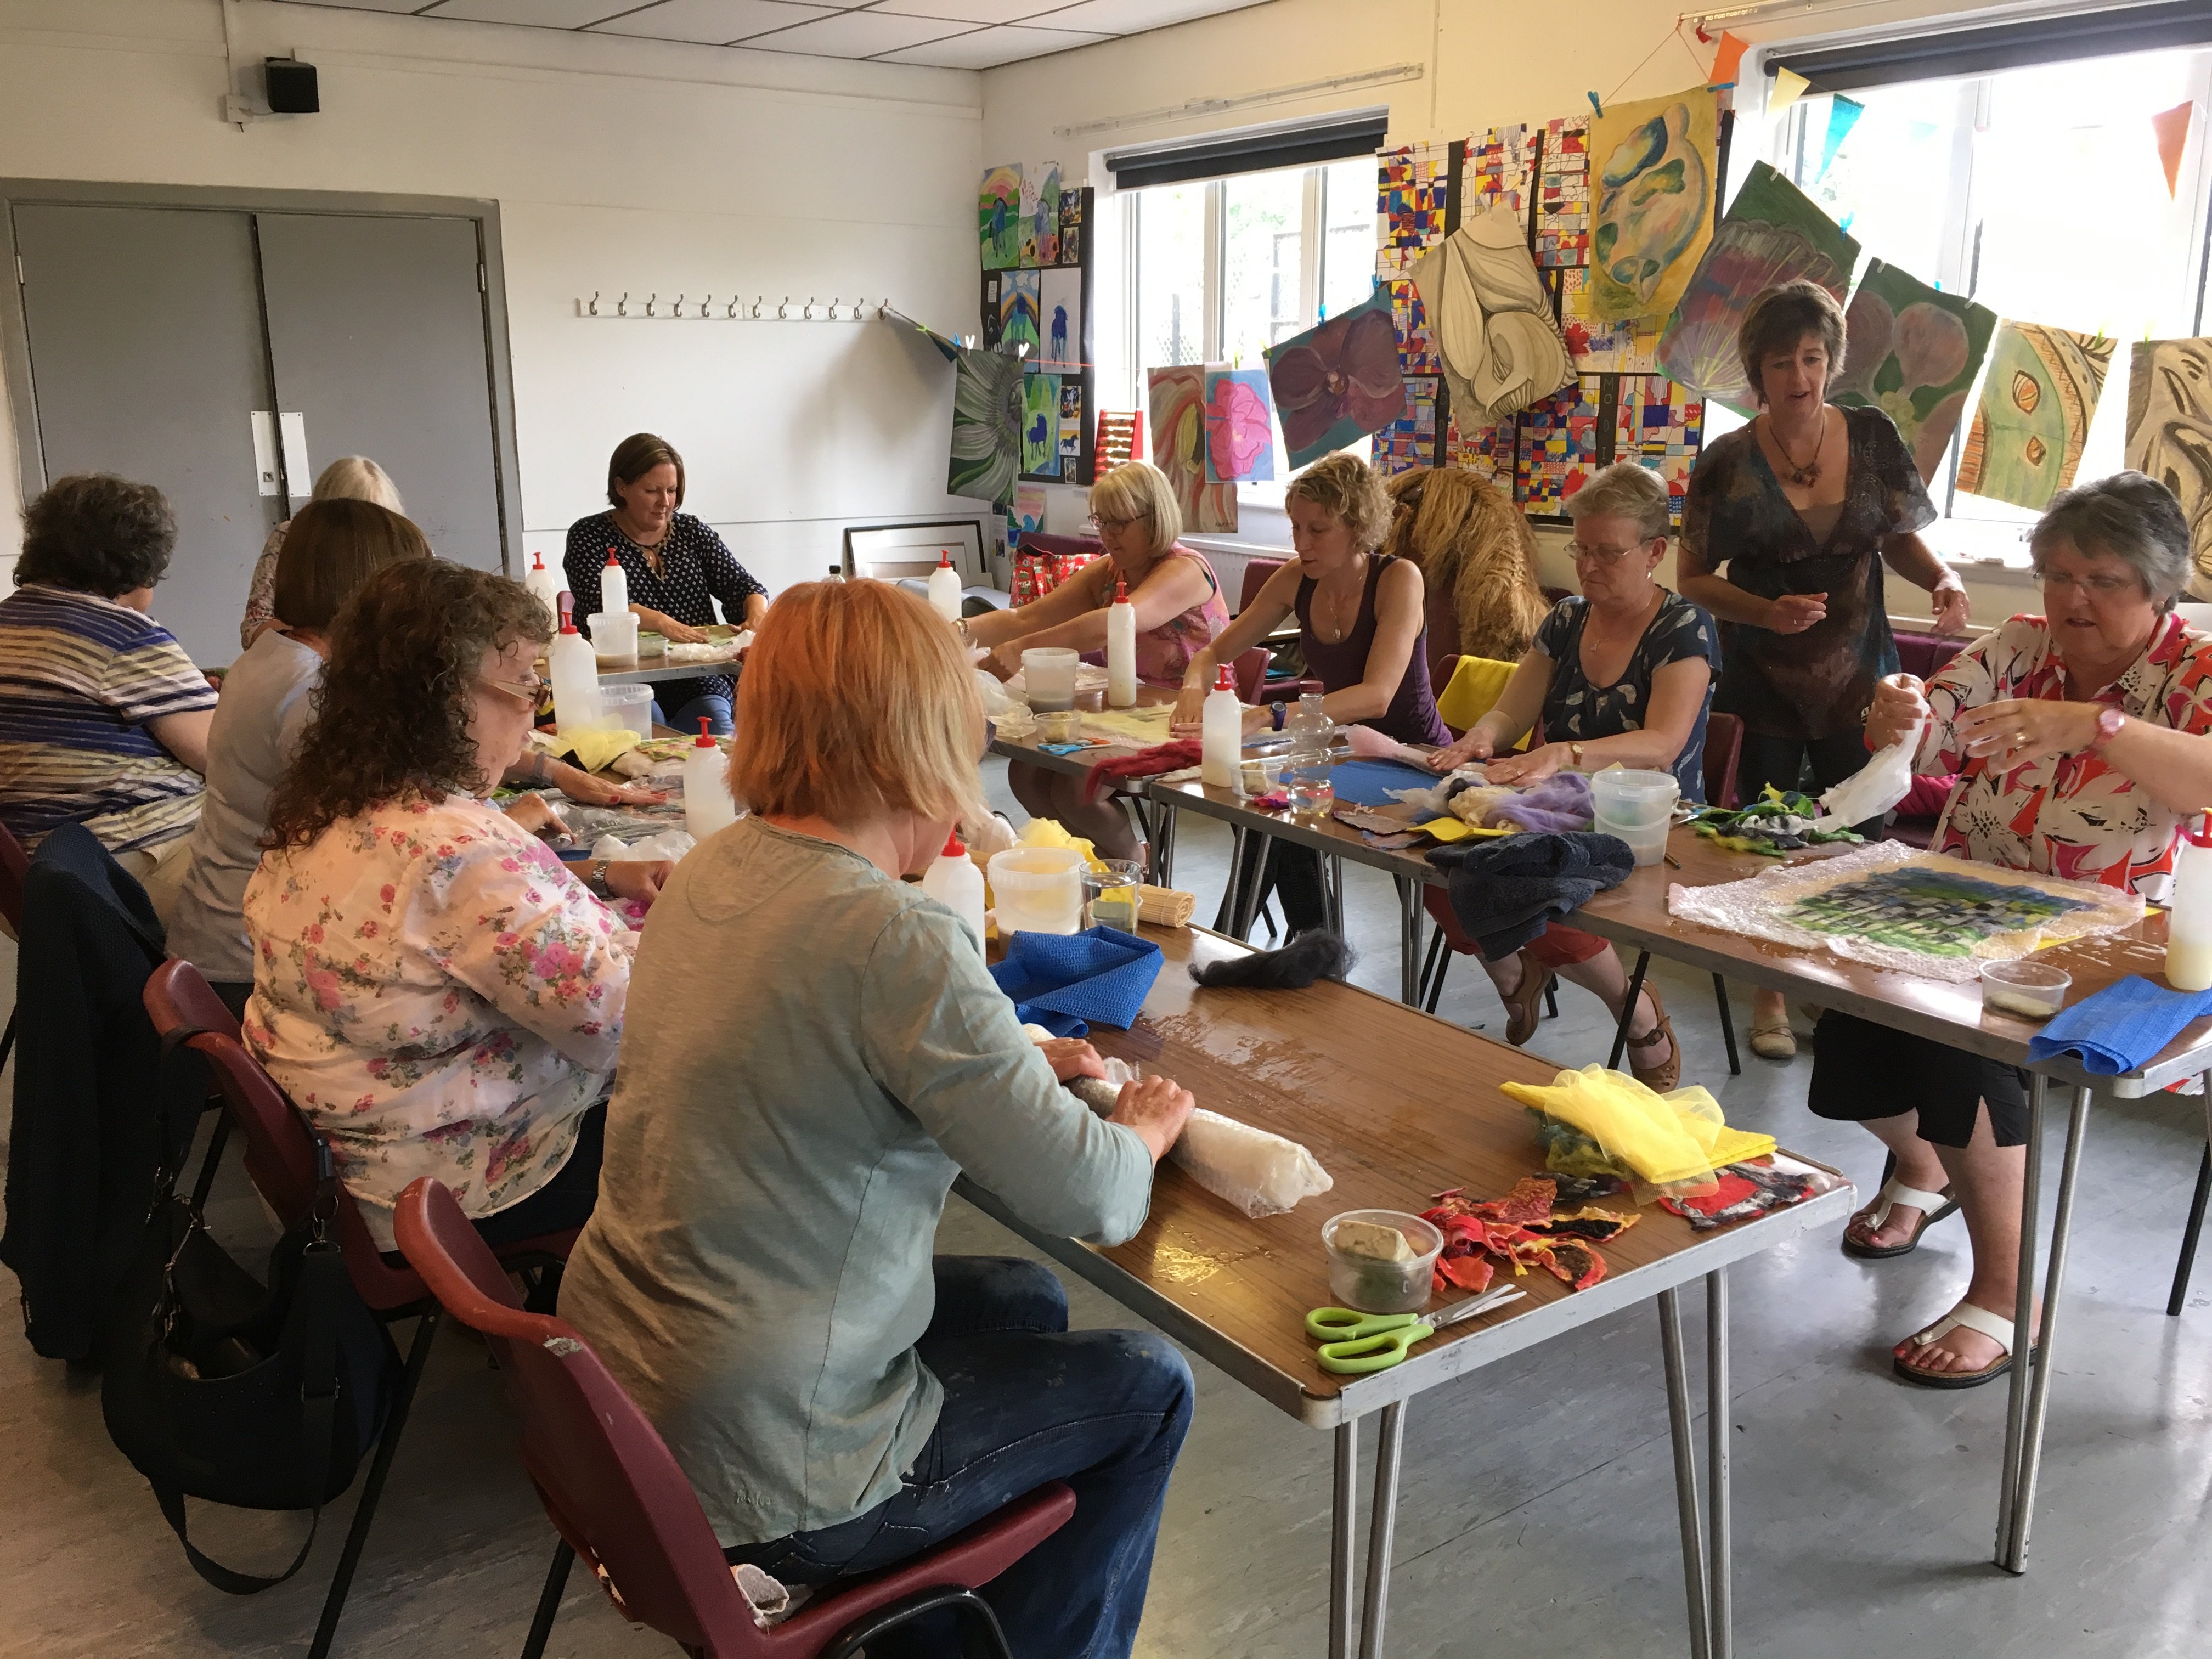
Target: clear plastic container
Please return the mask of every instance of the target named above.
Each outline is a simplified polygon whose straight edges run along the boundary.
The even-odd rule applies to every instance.
[[[1024,681],[1030,708],[1038,713],[1072,709],[1075,705],[1079,653],[1067,647],[1033,647],[1022,652]]]
[[[1143,877],[1143,866],[1138,860],[1103,860],[1103,870],[1085,869],[1082,873],[1090,922],[1132,933],[1138,925],[1139,887]]]
[[[639,619],[634,612],[624,611],[592,612],[588,618],[592,645],[599,663],[607,665],[634,665],[638,655]]]
[[[653,687],[648,684],[616,684],[600,686],[599,695],[607,726],[625,727],[642,738],[652,737],[651,711],[653,700]]]
[[[2025,1019],[2046,1020],[2060,1011],[2071,982],[2070,975],[2053,966],[2028,960],[1985,962],[1980,971],[1984,1008]]]
[[[994,855],[988,863],[989,886],[1001,937],[1018,932],[1070,934],[1081,931],[1084,894],[1082,875],[1087,866],[1082,854],[1071,848],[1018,847]]]
[[[1297,710],[1285,724],[1288,743],[1284,776],[1293,814],[1301,817],[1316,818],[1328,816],[1334,805],[1331,744],[1334,726],[1323,709],[1321,694],[1302,693]]]
[[[1618,837],[1629,846],[1638,866],[1660,864],[1664,855],[1673,809],[1680,793],[1677,780],[1669,773],[1613,767],[1593,775],[1594,831]]]
[[[1434,1225],[1411,1213],[1376,1209],[1346,1212],[1332,1218],[1322,1227],[1322,1238],[1328,1253],[1330,1291],[1337,1304],[1362,1312],[1382,1314],[1419,1312],[1426,1306],[1431,1292],[1433,1266],[1444,1243],[1443,1236]],[[1340,1252],[1334,1241],[1338,1224],[1351,1219],[1398,1229],[1415,1254],[1408,1261],[1388,1261],[1365,1255]]]
[[[1240,760],[1235,771],[1236,788],[1240,798],[1247,799],[1273,794],[1285,790],[1285,757],[1277,753],[1249,757]]]

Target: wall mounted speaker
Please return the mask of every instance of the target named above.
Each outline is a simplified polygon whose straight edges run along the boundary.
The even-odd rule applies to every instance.
[[[318,72],[314,66],[293,60],[271,58],[264,60],[267,100],[271,113],[296,114],[319,112]]]

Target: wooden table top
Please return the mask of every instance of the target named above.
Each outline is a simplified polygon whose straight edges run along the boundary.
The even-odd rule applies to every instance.
[[[991,1195],[963,1182],[963,1193],[1085,1277],[1182,1340],[1283,1410],[1319,1427],[1355,1417],[1849,1213],[1848,1186],[1771,1216],[1701,1235],[1654,1204],[1617,1241],[1602,1246],[1608,1278],[1579,1293],[1540,1270],[1514,1280],[1527,1299],[1445,1329],[1392,1369],[1352,1379],[1322,1371],[1303,1327],[1308,1310],[1334,1303],[1319,1228],[1330,1216],[1358,1208],[1424,1211],[1436,1193],[1458,1187],[1477,1198],[1504,1195],[1522,1176],[1543,1173],[1543,1157],[1523,1109],[1498,1091],[1500,1082],[1552,1083],[1559,1067],[1376,994],[1331,981],[1299,992],[1199,988],[1185,967],[1245,951],[1246,946],[1202,930],[1144,927],[1167,958],[1135,1027],[1126,1033],[1093,1028],[1095,1046],[1191,1088],[1200,1105],[1304,1143],[1334,1181],[1334,1188],[1279,1216],[1251,1220],[1167,1162],[1159,1168],[1149,1220],[1133,1241],[1103,1250],[1021,1229]],[[1624,1194],[1602,1202],[1616,1210],[1634,1207]]]
[[[1851,961],[1825,950],[1804,950],[1708,927],[1668,914],[1668,885],[1705,886],[1747,878],[1785,862],[1753,854],[1729,852],[1685,827],[1675,829],[1668,848],[1680,867],[1657,865],[1638,868],[1621,885],[1595,896],[1571,919],[1572,926],[1673,960],[1754,983],[2016,1066],[2027,1065],[2027,1045],[2041,1024],[1982,1008],[1978,981],[1954,985]],[[2036,958],[2070,973],[2069,1005],[2134,974],[2163,983],[2166,913],[2154,909],[2140,922],[2119,933],[2039,951]],[[2212,1018],[2195,1021],[2139,1078],[2095,1079],[2099,1086],[2120,1094],[2141,1094],[2212,1065]],[[2087,1077],[2071,1061],[2054,1061],[2036,1068],[2066,1081],[2084,1082]],[[1833,854],[1813,849],[1785,860],[1792,866]]]
[[[1181,810],[1188,810],[1298,845],[1308,847],[1431,885],[1446,884],[1446,873],[1427,861],[1424,854],[1437,844],[1428,840],[1407,848],[1389,849],[1370,844],[1359,830],[1331,817],[1312,819],[1294,817],[1290,812],[1257,809],[1234,789],[1208,786],[1195,779],[1173,784],[1148,781],[1146,792],[1153,801]]]
[[[1104,758],[1134,752],[1140,745],[1133,742],[1081,750],[1065,755],[1048,753],[1038,746],[1041,738],[1035,733],[1018,738],[994,737],[991,750],[1013,761],[1074,776],[1083,775],[1091,765]],[[1145,708],[1174,703],[1178,694],[1176,689],[1139,684],[1135,708]],[[1103,691],[1095,690],[1078,695],[1075,709],[1079,713],[1098,713],[1105,710]]]

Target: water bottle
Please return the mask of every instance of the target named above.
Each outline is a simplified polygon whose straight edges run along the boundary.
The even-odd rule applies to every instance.
[[[684,825],[696,842],[701,842],[734,822],[737,815],[727,782],[727,761],[709,731],[709,716],[698,716],[699,732],[683,767]]]
[[[618,614],[628,611],[629,605],[626,571],[620,562],[615,549],[611,547],[606,550],[606,562],[602,572],[602,601],[600,609],[603,612]]]
[[[2165,963],[2165,976],[2174,988],[2185,991],[2212,989],[2212,831],[2202,813],[2185,822],[2180,830],[2167,924],[2168,940]]]
[[[599,694],[596,653],[574,626],[573,595],[564,592],[560,597],[561,629],[550,647],[549,656],[557,730],[563,732],[592,730],[603,724],[604,712]]]
[[[924,893],[951,909],[974,935],[979,951],[984,948],[985,917],[985,881],[972,860],[956,829],[949,836],[944,850],[923,874],[920,884]]]
[[[1205,786],[1226,789],[1234,788],[1243,744],[1243,706],[1237,698],[1231,669],[1226,665],[1218,667],[1216,684],[1203,701],[1201,718],[1201,781]]]
[[[848,580],[841,564],[833,563],[829,566],[825,580],[830,583],[842,584]]]
[[[1318,693],[1302,694],[1297,711],[1286,723],[1287,747],[1285,765],[1285,785],[1293,815],[1304,817],[1326,817],[1333,808],[1334,794],[1331,779],[1333,723],[1323,709],[1323,697]]]
[[[963,593],[963,585],[958,573],[952,566],[947,551],[941,552],[939,567],[932,571],[927,580],[927,601],[934,611],[947,623],[956,623],[960,619]]]
[[[1136,614],[1127,593],[1126,581],[1117,580],[1115,596],[1107,612],[1107,665],[1109,676],[1108,703],[1111,708],[1126,708],[1135,705],[1137,695],[1136,652]]]

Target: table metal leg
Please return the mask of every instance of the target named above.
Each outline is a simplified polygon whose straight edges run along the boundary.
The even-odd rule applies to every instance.
[[[1677,1291],[1669,1288],[1657,1296],[1676,1485],[1692,1659],[1711,1659],[1708,1620],[1708,1581],[1698,1494],[1692,1425]]]
[[[1729,1659],[1732,1653],[1732,1521],[1730,1471],[1730,1395],[1729,1296],[1724,1268],[1706,1276],[1708,1320],[1708,1464],[1710,1492],[1709,1643],[1712,1659]]]
[[[2033,1328],[2039,1211],[2039,1186],[2047,1081],[2041,1073],[2031,1072],[2028,1091],[2029,1131],[2026,1143],[2014,1322],[2015,1335]],[[2008,1377],[2008,1401],[2005,1441],[2001,1467],[2000,1498],[1995,1559],[2001,1567],[2008,1566],[2014,1556],[2014,1528],[2031,1364],[2030,1353],[2017,1353]]]
[[[2073,1091],[2066,1146],[2056,1203],[2039,1334],[2031,1339],[2027,1322],[2016,1325],[2016,1342],[2027,1344],[2035,1354],[2018,1478],[2014,1496],[2014,1516],[2008,1558],[2002,1563],[2011,1573],[2024,1573],[2046,1416],[2057,1318],[2069,1253],[2072,1213],[2083,1143],[2093,1103],[2091,1089],[2082,1085]]]
[[[1391,1562],[1395,1540],[1395,1510],[1398,1496],[1404,1428],[1405,1402],[1401,1400],[1384,1407],[1379,1433],[1363,1600],[1363,1623],[1358,1659],[1378,1659],[1382,1655]]]
[[[1329,1659],[1352,1659],[1353,1607],[1352,1563],[1356,1543],[1355,1498],[1358,1467],[1358,1419],[1343,1421],[1334,1431],[1329,1601],[1330,1608]]]
[[[1247,834],[1243,880],[1237,892],[1237,907],[1231,920],[1231,931],[1239,940],[1248,940],[1266,897],[1274,838],[1255,830]]]
[[[1340,856],[1330,854],[1326,860],[1325,884],[1328,923],[1331,930],[1341,935],[1344,928],[1344,864]]]
[[[2185,1304],[2208,1204],[2212,1195],[2212,1073],[2207,1073],[2201,1079],[2203,1103],[2207,1118],[2207,1146],[2201,1160],[2189,1215],[2177,1261],[2166,1310],[2168,1316],[2179,1316]]]
[[[1423,884],[1408,877],[1394,877],[1401,908],[1401,1001],[1413,1007],[1420,1006],[1423,931],[1425,912],[1422,901]]]
[[[1626,1048],[1635,1010],[1641,994],[1650,957],[1650,951],[1641,951],[1631,974],[1622,1012],[1618,1022],[1613,1043],[1607,1065],[1609,1070],[1619,1070]]]
[[[1222,897],[1213,924],[1214,931],[1226,933],[1231,931],[1243,878],[1242,874],[1249,843],[1255,839],[1243,826],[1231,825],[1232,849]]]

